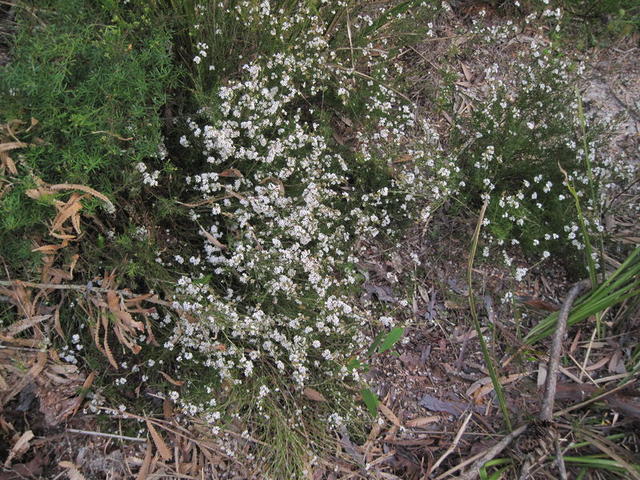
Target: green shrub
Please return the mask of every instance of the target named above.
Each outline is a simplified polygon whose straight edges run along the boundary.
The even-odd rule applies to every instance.
[[[168,32],[161,27],[150,28],[126,22],[115,15],[118,11],[107,3],[90,5],[83,1],[52,0],[35,4],[31,14],[20,7],[17,11],[17,30],[12,42],[11,62],[0,70],[0,109],[2,121],[37,119],[39,123],[19,139],[34,144],[16,154],[18,175],[10,180],[16,186],[0,198],[0,242],[3,256],[18,265],[25,259],[23,254],[13,255],[26,249],[8,245],[11,238],[40,230],[54,211],[26,197],[20,185],[34,186],[36,177],[50,184],[69,183],[87,185],[113,198],[137,184],[137,176],[132,176],[134,166],[140,161],[159,155],[159,147],[162,143],[160,108],[166,101],[166,94],[173,81]]]
[[[601,126],[592,125],[583,132],[575,85],[576,66],[552,50],[538,47],[514,64],[506,82],[496,69],[489,74],[490,93],[487,100],[476,106],[471,116],[460,120],[452,136],[453,143],[464,147],[459,155],[462,173],[461,194],[477,209],[484,198],[489,197],[490,201],[485,221],[486,229],[484,254],[488,255],[490,247],[496,248],[510,265],[509,250],[514,244],[535,258],[544,259],[557,252],[569,267],[581,269],[585,265],[583,252],[585,245],[578,228],[575,202],[567,188],[562,168],[568,172],[570,181],[576,186],[585,210],[590,234],[597,234],[601,229],[599,221],[600,185],[616,173],[615,165],[600,169],[606,160],[596,156],[603,131]]]

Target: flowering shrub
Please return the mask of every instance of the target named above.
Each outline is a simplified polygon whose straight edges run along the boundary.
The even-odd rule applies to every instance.
[[[581,69],[551,50],[533,44],[530,52],[523,53],[505,82],[503,73],[494,65],[487,73],[490,90],[487,98],[453,135],[461,143],[473,137],[471,145],[459,155],[463,165],[462,193],[475,204],[486,198],[490,201],[485,222],[485,256],[495,247],[510,266],[509,245],[518,245],[526,252],[544,261],[553,252],[560,253],[570,266],[582,260],[585,241],[579,229],[575,200],[568,189],[563,170],[567,172],[570,184],[576,188],[578,197],[586,214],[585,222],[590,233],[596,235],[602,232],[599,207],[602,203],[604,192],[601,187],[615,177],[628,176],[623,170],[622,163],[597,155],[605,126],[593,124],[583,129],[588,119],[581,115],[575,85]],[[521,281],[527,269],[519,269],[515,276]]]
[[[200,108],[178,128],[185,128],[174,156],[185,160],[175,163],[177,172],[172,174],[185,192],[184,203],[190,205],[191,231],[202,245],[199,253],[165,256],[160,260],[180,270],[172,306],[179,313],[164,346],[174,352],[179,369],[204,368],[208,375],[188,378],[189,389],[177,400],[187,413],[203,415],[217,433],[228,417],[229,409],[245,408],[264,416],[272,404],[283,405],[292,393],[298,397],[306,387],[322,384],[333,409],[325,414],[332,425],[341,425],[344,420],[335,402],[341,394],[333,385],[345,379],[358,380],[358,371],[347,367],[351,357],[371,344],[369,324],[386,328],[354,300],[361,278],[356,267],[359,241],[397,235],[407,222],[424,221],[447,198],[456,170],[439,150],[437,134],[393,89],[393,76],[400,69],[371,45],[348,52],[332,48],[325,34],[330,24],[312,8],[303,4],[285,14],[266,2],[239,2],[226,14],[249,31],[262,31],[262,46],[232,75],[220,75],[225,69],[214,55],[228,26],[193,28],[191,60]],[[169,179],[152,164],[137,164],[143,183],[160,191]],[[372,23],[356,17],[353,23],[367,29]],[[245,399],[228,404],[229,396]]]

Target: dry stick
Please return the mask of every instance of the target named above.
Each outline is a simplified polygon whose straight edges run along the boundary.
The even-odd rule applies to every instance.
[[[557,385],[557,380],[563,341],[566,330],[568,317],[572,306],[575,300],[584,289],[590,288],[591,284],[590,280],[583,280],[574,285],[569,292],[563,303],[559,313],[553,338],[547,369],[547,375],[545,383],[545,393],[539,417],[540,421],[551,421],[553,417],[553,409],[555,400]],[[520,479],[528,478],[530,466],[532,465],[526,460],[521,470]],[[562,457],[558,456],[556,461],[562,476],[562,470],[566,471]]]
[[[473,412],[469,412],[467,416],[464,420],[452,443],[442,456],[437,460],[430,470],[432,472],[437,469],[442,462],[452,453],[455,449],[466,429]]]
[[[559,363],[563,337],[566,330],[567,319],[572,305],[579,294],[585,289],[591,286],[590,280],[583,280],[572,287],[563,304],[558,317],[557,325],[552,344],[547,371],[545,394],[543,401],[543,406],[539,418],[542,420],[551,420],[553,416],[553,408],[555,401]],[[491,460],[501,453],[512,441],[526,430],[528,425],[523,425],[515,430],[505,437],[493,447],[488,450],[484,455],[474,462],[470,469],[464,474],[459,477],[459,480],[474,480],[478,475],[479,469],[487,462]]]
[[[567,480],[568,478],[562,450],[559,439],[556,435],[555,442],[556,456],[556,460],[558,467],[561,480]]]
[[[590,288],[591,284],[590,280],[583,280],[572,287],[564,301],[560,310],[550,352],[545,385],[545,394],[539,419],[545,421],[551,421],[553,416],[553,410],[557,386],[557,379],[563,340],[566,330],[568,316],[574,301],[583,290]]]
[[[71,433],[93,436],[103,437],[128,441],[143,442],[141,443],[147,442],[147,438],[134,437],[105,433],[99,432],[74,429],[68,428],[70,429],[66,429],[66,432]]]
[[[528,425],[525,424],[517,428],[507,435],[499,442],[484,453],[479,459],[475,461],[467,472],[462,474],[457,480],[474,480],[479,474],[479,470],[483,465],[497,456],[516,438],[520,435],[527,429]]]

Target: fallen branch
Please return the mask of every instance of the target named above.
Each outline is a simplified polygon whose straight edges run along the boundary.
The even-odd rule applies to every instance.
[[[575,300],[583,290],[590,288],[591,284],[590,280],[584,280],[574,285],[569,292],[560,310],[550,352],[545,385],[545,393],[540,414],[539,419],[543,421],[551,421],[553,414],[557,384],[558,371],[559,367],[562,348],[562,342],[566,331],[567,321],[571,308]]]

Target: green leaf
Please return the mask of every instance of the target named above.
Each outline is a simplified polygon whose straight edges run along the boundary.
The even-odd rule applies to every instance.
[[[368,409],[370,414],[375,417],[377,414],[377,410],[379,401],[377,395],[370,390],[367,388],[360,391],[362,398]]]
[[[382,341],[378,349],[378,353],[382,353],[388,350],[393,347],[404,334],[404,328],[400,327],[395,327],[390,331]]]
[[[349,360],[347,364],[347,368],[351,370],[358,369],[365,365],[364,364],[360,362],[361,361],[357,358],[352,358],[354,359]]]
[[[379,333],[381,334],[377,335],[371,345],[367,351],[367,356],[371,356],[376,350],[381,343],[383,337],[383,333]]]

